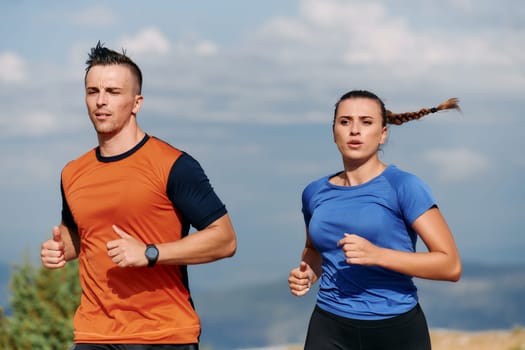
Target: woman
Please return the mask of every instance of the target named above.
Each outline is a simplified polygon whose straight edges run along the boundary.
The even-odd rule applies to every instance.
[[[320,281],[317,303],[311,317],[304,349],[378,349],[423,350],[431,348],[428,328],[425,317],[419,305],[417,293],[412,277],[438,280],[457,281],[462,273],[459,254],[451,232],[428,188],[420,179],[391,165],[386,165],[379,159],[378,151],[387,139],[387,124],[400,124],[443,109],[458,108],[457,99],[451,99],[437,107],[413,113],[394,114],[386,109],[381,99],[371,92],[359,90],[346,93],[336,103],[333,122],[333,136],[343,160],[343,171],[322,178],[309,184],[303,192],[302,199],[307,238],[299,267],[291,270],[288,281],[291,293],[297,296],[306,294],[314,282]],[[421,238],[429,252],[415,252],[417,236]]]

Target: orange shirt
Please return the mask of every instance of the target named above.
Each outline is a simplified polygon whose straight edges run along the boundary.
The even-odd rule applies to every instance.
[[[167,194],[167,185],[173,165],[184,153],[155,138],[146,136],[142,142],[133,149],[118,157],[101,158],[94,149],[66,165],[62,173],[62,184],[65,218],[73,219],[75,223],[64,223],[77,227],[80,239],[79,272],[82,293],[80,305],[74,317],[74,340],[78,343],[103,343],[174,344],[197,343],[200,332],[200,320],[193,307],[188,287],[186,266],[163,265],[157,264],[153,268],[143,267],[120,268],[112,262],[107,253],[106,242],[120,238],[112,229],[113,223],[142,242],[155,244],[179,240],[188,233],[188,225],[182,212],[176,208]]]

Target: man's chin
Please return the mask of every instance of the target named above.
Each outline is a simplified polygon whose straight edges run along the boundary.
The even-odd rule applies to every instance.
[[[110,134],[114,132],[114,129],[112,125],[102,123],[94,122],[93,125],[97,134]]]
[[[107,139],[112,137],[115,133],[116,132],[112,129],[106,128],[102,128],[98,127],[100,128],[95,128],[95,130],[99,138],[101,137]]]

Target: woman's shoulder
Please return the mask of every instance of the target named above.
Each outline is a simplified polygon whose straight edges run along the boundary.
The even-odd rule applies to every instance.
[[[326,175],[316,179],[312,181],[307,185],[306,186],[303,191],[303,196],[307,195],[310,196],[318,192],[323,188],[327,186],[329,182],[329,179],[335,174],[330,174],[332,175]]]
[[[383,174],[384,176],[398,195],[406,195],[412,193],[417,193],[426,192],[431,193],[429,186],[418,176],[413,173],[400,169],[394,165],[389,165]]]
[[[394,185],[400,185],[415,182],[413,181],[419,182],[422,180],[418,176],[412,173],[399,168],[395,165],[391,164],[386,169],[383,174],[386,179]]]
[[[336,175],[338,173],[333,173],[335,174],[326,175],[316,179],[310,182],[305,188],[305,190],[308,189],[318,188],[324,186],[328,184],[330,178]]]

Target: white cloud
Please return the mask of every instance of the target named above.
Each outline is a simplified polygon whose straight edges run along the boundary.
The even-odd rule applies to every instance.
[[[218,21],[174,23],[175,9],[147,4],[142,14],[131,6],[113,10],[120,19],[118,26],[104,26],[116,20],[108,11],[90,19],[99,23],[90,28],[72,25],[62,11],[43,24],[37,21],[42,7],[28,7],[26,31],[15,30],[0,50],[0,139],[6,152],[0,154],[0,160],[5,166],[0,173],[1,196],[12,199],[12,208],[27,208],[32,199],[24,194],[37,187],[43,198],[57,198],[56,208],[51,202],[36,211],[41,217],[32,220],[26,232],[36,232],[56,215],[60,197],[58,187],[59,172],[64,164],[96,144],[96,138],[85,111],[82,83],[86,55],[99,38],[116,51],[124,47],[146,72],[146,100],[139,119],[148,130],[195,155],[210,174],[218,193],[222,191],[240,226],[275,235],[285,232],[301,233],[300,215],[293,215],[298,223],[279,221],[300,204],[300,185],[341,166],[330,139],[330,123],[333,104],[339,95],[349,88],[368,88],[379,93],[393,110],[403,111],[431,105],[451,96],[459,97],[464,112],[427,118],[417,127],[430,132],[409,133],[412,123],[398,130],[407,130],[407,139],[394,137],[384,154],[424,177],[431,174],[442,206],[451,208],[452,215],[468,201],[450,185],[456,182],[467,193],[486,193],[475,179],[479,174],[484,181],[497,182],[502,174],[520,174],[525,166],[524,157],[493,157],[487,140],[519,153],[522,142],[518,131],[522,128],[523,92],[525,88],[525,60],[523,18],[525,6],[502,6],[490,1],[460,0],[458,11],[455,0],[433,1],[402,0],[398,2],[380,1],[306,1],[298,0],[301,7],[297,15],[284,16],[281,4],[273,10],[274,17],[239,20],[232,17],[230,24],[238,30],[235,35],[217,25]],[[482,226],[487,230],[497,227],[505,239],[501,245],[517,242],[522,224],[515,201],[522,198],[518,178],[510,177],[506,186],[490,203],[475,201],[468,212],[511,212],[502,228],[501,220],[473,220],[456,218],[457,228],[467,239]],[[276,210],[271,204],[278,202],[283,209],[275,230],[273,223],[253,222],[249,214],[262,208]],[[421,135],[448,138],[442,143],[433,143],[442,148],[425,153],[425,160],[412,156],[424,151],[413,146],[426,144]],[[8,68],[3,53],[9,51],[23,54],[22,68]],[[17,72],[26,79],[25,83],[4,89],[5,74]],[[253,127],[252,123],[291,124],[290,129],[280,128]],[[49,42],[39,39],[45,32],[61,49],[49,50]],[[0,232],[10,232],[10,220],[3,220]],[[11,248],[6,252],[17,258],[19,250]],[[254,254],[254,265],[265,259]],[[150,26],[144,18],[157,18]],[[260,6],[275,6],[274,1]],[[16,42],[22,49],[9,46]],[[432,131],[445,129],[435,136]]]
[[[113,14],[109,8],[101,6],[94,6],[96,7],[88,8],[84,9],[79,12],[67,16],[70,20],[71,23],[78,25],[84,25],[101,27],[108,27],[116,23],[118,18]]]
[[[476,177],[488,169],[489,162],[486,156],[478,152],[464,148],[459,148],[455,149],[434,149],[427,152],[424,155],[425,160],[433,165],[436,171],[437,176],[444,182],[457,182],[467,180],[471,178]]]
[[[386,1],[301,0],[298,15],[290,16],[281,15],[269,18],[257,28],[245,32],[241,42],[228,45],[227,50],[221,50],[220,41],[202,37],[198,29],[191,28],[174,38],[164,27],[148,27],[124,37],[123,44],[129,55],[145,68],[150,109],[163,115],[172,115],[175,107],[180,117],[206,114],[210,119],[224,121],[245,120],[250,113],[249,122],[278,123],[325,121],[326,106],[346,87],[369,88],[394,102],[400,100],[400,94],[413,101],[421,95],[435,95],[435,91],[446,90],[461,98],[485,89],[483,81],[499,87],[495,93],[506,95],[507,90],[512,94],[525,86],[525,78],[513,70],[525,56],[516,50],[518,62],[511,60],[504,49],[495,50],[491,47],[517,47],[520,35],[506,36],[504,45],[496,40],[504,25],[493,25],[493,34],[481,35],[474,29],[467,27],[460,31],[448,30],[431,31],[436,25],[425,25],[420,18],[396,9]],[[440,4],[433,8],[437,17],[449,17]],[[159,103],[150,104],[153,92]],[[429,6],[425,3],[417,7]]]
[[[494,27],[481,33],[473,29],[461,31],[447,30],[434,31],[418,24],[416,19],[392,13],[387,3],[372,1],[367,2],[340,0],[302,0],[301,5],[300,18],[280,17],[268,22],[259,33],[264,42],[280,46],[280,50],[269,50],[279,56],[279,52],[293,45],[295,57],[324,55],[337,58],[348,64],[366,64],[395,65],[397,69],[409,67],[408,74],[413,70],[415,64],[421,68],[416,73],[437,65],[475,64],[508,65],[515,63],[515,57],[509,55],[509,47],[521,47],[520,43],[523,39],[523,35],[507,35],[511,33],[494,32]]]
[[[9,83],[14,82],[21,82],[25,80],[26,76],[26,65],[23,58],[14,53],[10,52],[0,53],[0,82],[5,82]]]
[[[284,39],[292,41],[306,41],[310,38],[310,33],[309,29],[300,21],[295,19],[279,17],[268,21],[260,30],[261,37],[274,37],[278,39]]]
[[[170,42],[158,28],[145,28],[133,37],[124,37],[122,41],[122,47],[126,49],[127,53],[132,56],[134,55],[147,54],[153,55],[160,54],[167,54],[170,50]]]
[[[195,35],[189,35],[176,43],[173,52],[179,61],[184,57],[188,58],[197,57],[217,56],[220,52],[219,45],[211,40],[202,39]]]
[[[205,56],[210,56],[215,55],[218,51],[218,47],[215,43],[205,40],[207,41],[202,41],[198,43],[195,47],[195,52],[200,55]]]
[[[58,131],[61,126],[59,117],[48,112],[38,111],[33,111],[35,112],[22,113],[14,118],[9,118],[4,114],[0,120],[0,127],[4,134],[15,135],[35,136],[39,136]]]

